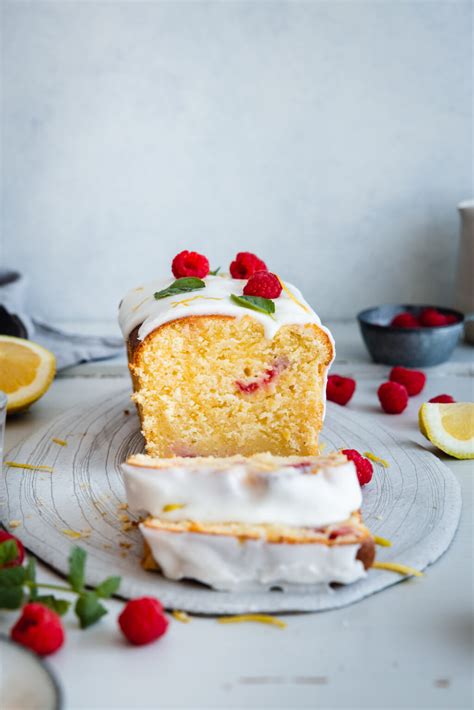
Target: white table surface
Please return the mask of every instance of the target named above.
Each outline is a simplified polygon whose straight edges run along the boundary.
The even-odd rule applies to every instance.
[[[94,627],[81,632],[72,613],[65,618],[67,642],[49,661],[63,687],[66,708],[445,708],[470,708],[473,704],[473,683],[472,679],[473,601],[472,550],[474,462],[458,461],[440,455],[460,482],[463,495],[463,511],[460,526],[450,550],[420,578],[403,582],[345,609],[315,614],[294,614],[285,616],[286,630],[255,624],[219,625],[214,618],[193,617],[188,625],[172,620],[168,634],[155,644],[139,648],[127,646],[116,626],[122,603],[115,599],[107,603],[110,613]],[[376,389],[390,368],[370,364],[353,323],[331,323],[339,353],[332,371],[356,377],[358,391],[349,407],[354,413],[363,412],[398,431],[401,438],[414,439],[428,447],[417,428],[417,413],[420,403],[439,393],[449,393],[459,400],[473,400],[473,349],[462,345],[448,364],[428,370],[428,383],[422,395],[411,399],[408,408],[400,417],[382,414],[376,398]],[[47,394],[27,414],[7,421],[5,450],[72,405],[84,404],[100,393],[107,398],[128,375],[122,357],[103,363],[83,365],[60,374]],[[7,633],[15,618],[15,611],[0,613],[0,632]],[[39,579],[60,581],[60,577],[39,564]]]

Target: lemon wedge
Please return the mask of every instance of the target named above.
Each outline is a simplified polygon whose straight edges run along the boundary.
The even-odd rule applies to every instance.
[[[0,388],[7,396],[7,413],[13,413],[26,408],[41,397],[48,389],[55,375],[56,363],[54,355],[43,347],[29,340],[8,336],[0,335]]]
[[[450,404],[424,403],[419,411],[419,420],[420,430],[424,436],[430,440],[433,444],[446,453],[458,459],[474,459],[474,403],[454,403]]]

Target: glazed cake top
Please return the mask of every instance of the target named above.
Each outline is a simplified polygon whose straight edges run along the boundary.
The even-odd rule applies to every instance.
[[[173,278],[152,282],[129,291],[119,306],[119,325],[126,340],[133,329],[139,326],[138,339],[142,340],[155,329],[168,322],[184,317],[210,315],[221,315],[239,318],[250,316],[263,325],[266,339],[272,339],[283,325],[302,325],[310,323],[317,325],[327,334],[334,348],[334,342],[330,332],[322,325],[318,316],[305,300],[299,290],[289,283],[282,282],[283,291],[278,299],[274,299],[275,311],[272,315],[242,307],[231,300],[231,295],[242,296],[246,280],[232,278],[227,273],[214,276],[210,275],[203,279],[206,288],[191,292],[175,294],[159,300],[154,298],[154,294],[170,286],[174,282]]]

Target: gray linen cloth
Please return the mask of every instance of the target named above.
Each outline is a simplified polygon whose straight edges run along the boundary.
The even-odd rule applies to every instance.
[[[27,279],[17,272],[0,270],[0,304],[12,318],[18,335],[33,340],[54,353],[57,363],[57,370],[61,370],[70,366],[90,361],[104,359],[112,357],[123,352],[124,344],[122,338],[116,337],[87,336],[68,332],[50,325],[42,319],[29,313],[26,305],[27,301]]]

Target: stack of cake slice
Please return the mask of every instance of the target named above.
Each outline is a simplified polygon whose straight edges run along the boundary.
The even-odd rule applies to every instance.
[[[335,453],[327,456],[283,457],[265,454],[219,458],[209,457],[163,459],[140,455],[130,457],[123,468],[129,510],[144,515],[140,528],[146,543],[144,566],[148,569],[158,568],[169,578],[176,580],[185,578],[197,580],[220,590],[270,588],[292,584],[351,583],[364,576],[374,560],[375,548],[371,534],[361,521],[360,510],[362,496],[354,465],[343,454]]]
[[[209,259],[195,252],[183,251],[172,260],[174,280],[155,281],[129,291],[119,306],[119,321],[127,347],[130,372],[147,455],[132,456],[124,466],[129,509],[146,515],[140,526],[146,545],[146,568],[158,568],[171,579],[191,578],[223,590],[328,582],[349,583],[363,577],[374,558],[374,540],[360,520],[361,492],[353,463],[340,454],[320,458],[318,439],[325,413],[327,372],[335,356],[334,340],[298,289],[267,270],[266,264],[253,253],[238,252],[227,273],[209,273]]]

